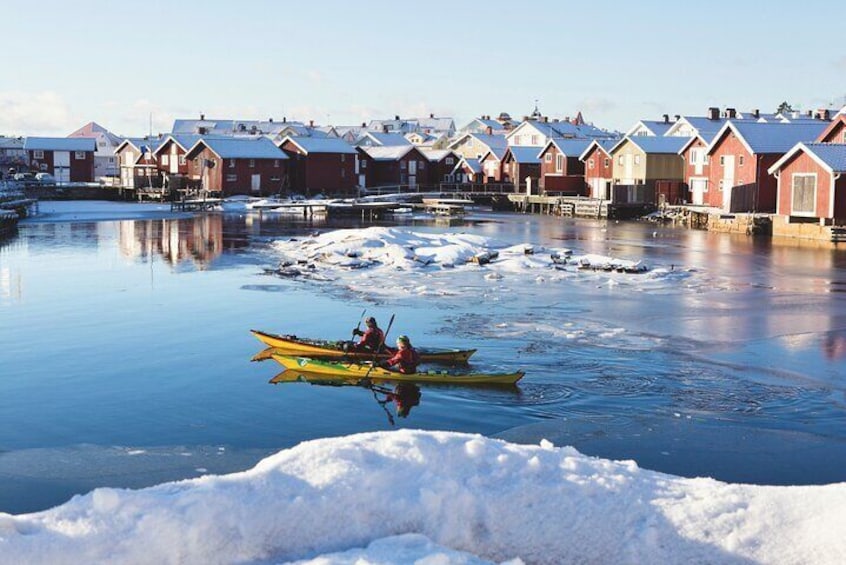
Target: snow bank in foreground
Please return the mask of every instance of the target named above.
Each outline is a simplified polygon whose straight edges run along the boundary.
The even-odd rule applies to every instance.
[[[595,254],[576,254],[570,249],[548,248],[527,243],[510,246],[487,237],[461,233],[417,233],[398,228],[371,227],[363,229],[344,229],[307,237],[274,242],[273,247],[282,256],[277,274],[323,281],[339,281],[353,289],[371,294],[410,294],[446,296],[456,294],[456,276],[463,273],[465,285],[487,282],[487,286],[505,285],[502,291],[510,287],[577,279],[611,285],[636,285],[642,289],[652,285],[676,285],[679,280],[689,278],[691,271],[658,268],[651,269],[641,261],[630,260]]]
[[[480,563],[520,559],[527,563],[745,563],[842,563],[846,545],[841,526],[846,520],[846,484],[811,487],[768,487],[726,484],[710,479],[684,479],[640,469],[632,462],[616,462],[583,456],[572,448],[518,445],[469,434],[399,430],[307,442],[269,457],[248,471],[224,476],[208,476],[135,491],[101,488],[51,510],[19,516],[0,515],[0,563],[218,563],[308,560],[312,563],[406,563],[425,558],[427,563]]]

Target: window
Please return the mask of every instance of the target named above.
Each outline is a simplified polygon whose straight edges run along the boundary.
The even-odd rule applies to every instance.
[[[345,174],[346,170],[343,168],[341,168],[340,171],[340,176],[342,179],[345,178]]]
[[[743,166],[744,164],[744,155],[740,155],[738,161],[739,166]]]
[[[405,161],[400,161],[400,169],[402,170],[406,170],[407,166],[407,162]]]
[[[225,178],[226,182],[236,182],[237,180],[237,175],[233,174],[227,174]]]
[[[82,151],[76,151],[75,154],[75,159],[78,160],[85,160],[86,156],[86,152]]]
[[[447,157],[445,160],[445,164],[448,165],[453,165],[454,163],[454,158],[452,157]]]
[[[640,163],[640,156],[641,155],[638,154],[634,155],[634,163],[635,165],[639,165]]]
[[[606,168],[608,168],[610,165],[610,160],[609,158],[605,158],[603,162],[603,166]]]
[[[36,159],[43,159],[44,157],[44,151],[42,150],[34,150],[33,153],[33,158]]]
[[[169,157],[167,154],[163,154],[161,157],[161,162],[162,166],[168,166],[169,164]]]
[[[255,168],[255,159],[250,159],[249,162],[249,168]]]
[[[109,163],[114,163],[115,161],[114,157],[110,157],[108,160]]]
[[[515,136],[514,137],[514,145],[520,145],[521,143],[521,136],[517,135]]]
[[[39,167],[41,171],[45,171],[45,173],[48,169],[48,165],[45,163],[41,163]]]
[[[236,159],[230,159],[228,162],[228,166],[230,169],[235,168],[236,164]]]
[[[367,162],[366,160],[362,160],[360,163],[361,170],[362,169],[366,169],[367,167]]]
[[[424,170],[425,168],[425,162],[423,161],[419,161],[418,163],[418,167],[420,170]]]
[[[796,214],[811,215],[815,214],[816,190],[817,178],[815,174],[794,174],[792,177],[792,213]]]
[[[274,159],[274,168],[279,168],[279,159]]]
[[[564,164],[565,156],[562,154],[557,154],[556,157],[556,168],[557,172],[562,172],[564,169]]]
[[[551,153],[547,153],[545,156],[545,162],[550,163],[552,162],[552,155]]]
[[[341,154],[341,161],[342,163],[345,162],[346,155],[345,154]]]
[[[724,166],[725,164],[725,156],[721,154],[719,160],[720,166]]]
[[[618,158],[618,164],[619,166],[623,166],[624,162],[623,155],[619,155]]]
[[[538,140],[538,136],[536,135],[532,135],[531,137],[531,141],[530,145],[535,146],[539,145]]]
[[[697,149],[692,149],[690,152],[690,164],[695,165],[699,160],[699,150]]]
[[[594,167],[594,158],[593,160],[592,158],[588,160],[588,169],[593,169]]]
[[[707,165],[708,164],[709,164],[710,159],[708,155],[706,153],[703,157],[703,164]]]
[[[719,190],[722,191],[723,191],[724,185],[724,181],[725,180],[721,179],[719,181]]]
[[[105,147],[106,145],[107,144],[103,141],[99,141],[98,144],[99,147]]]
[[[178,161],[179,165],[185,165],[186,163],[186,158],[184,154],[182,155],[180,155]]]

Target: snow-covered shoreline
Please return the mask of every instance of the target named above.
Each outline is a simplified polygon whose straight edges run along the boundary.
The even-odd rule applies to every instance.
[[[532,447],[463,433],[397,430],[310,441],[266,458],[249,471],[168,483],[137,491],[101,488],[48,511],[16,516],[0,514],[0,563],[183,563],[286,562],[303,559],[305,563],[409,563],[421,558],[433,563],[523,562],[528,563],[841,563],[846,550],[842,527],[846,511],[846,484],[811,487],[772,487],[728,484],[706,478],[685,479],[638,468],[634,462],[606,460],[584,456],[571,447],[555,447],[547,441]]]

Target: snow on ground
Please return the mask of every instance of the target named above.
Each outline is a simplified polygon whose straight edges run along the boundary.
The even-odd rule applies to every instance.
[[[462,233],[418,233],[399,228],[372,227],[361,229],[346,229],[274,242],[273,248],[281,257],[279,273],[286,276],[302,276],[319,281],[334,281],[355,291],[383,297],[408,295],[441,296],[462,295],[468,286],[483,284],[486,291],[502,293],[534,283],[538,284],[577,280],[599,285],[630,286],[639,290],[673,288],[683,284],[690,286],[693,269],[651,268],[640,260],[591,254],[578,254],[569,249],[544,247],[528,243],[509,245],[487,237]]]
[[[249,471],[221,476],[205,476],[134,491],[102,487],[50,510],[15,516],[0,513],[0,563],[280,563],[298,560],[303,563],[587,563],[842,563],[846,552],[846,484],[806,487],[775,487],[728,484],[709,479],[685,479],[638,468],[635,463],[587,457],[569,447],[559,448],[545,441],[535,446],[519,445],[468,433],[397,430],[306,442],[266,458]]]

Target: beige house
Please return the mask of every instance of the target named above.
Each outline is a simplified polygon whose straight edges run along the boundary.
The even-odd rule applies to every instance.
[[[486,155],[489,151],[496,150],[503,152],[507,149],[507,143],[505,135],[471,134],[464,134],[450,144],[448,148],[463,157],[470,159],[480,159]]]
[[[685,175],[684,159],[678,153],[684,145],[690,140],[686,137],[640,136],[625,137],[610,150],[613,164],[613,174],[614,184],[631,185],[653,184],[659,180],[684,181]]]

